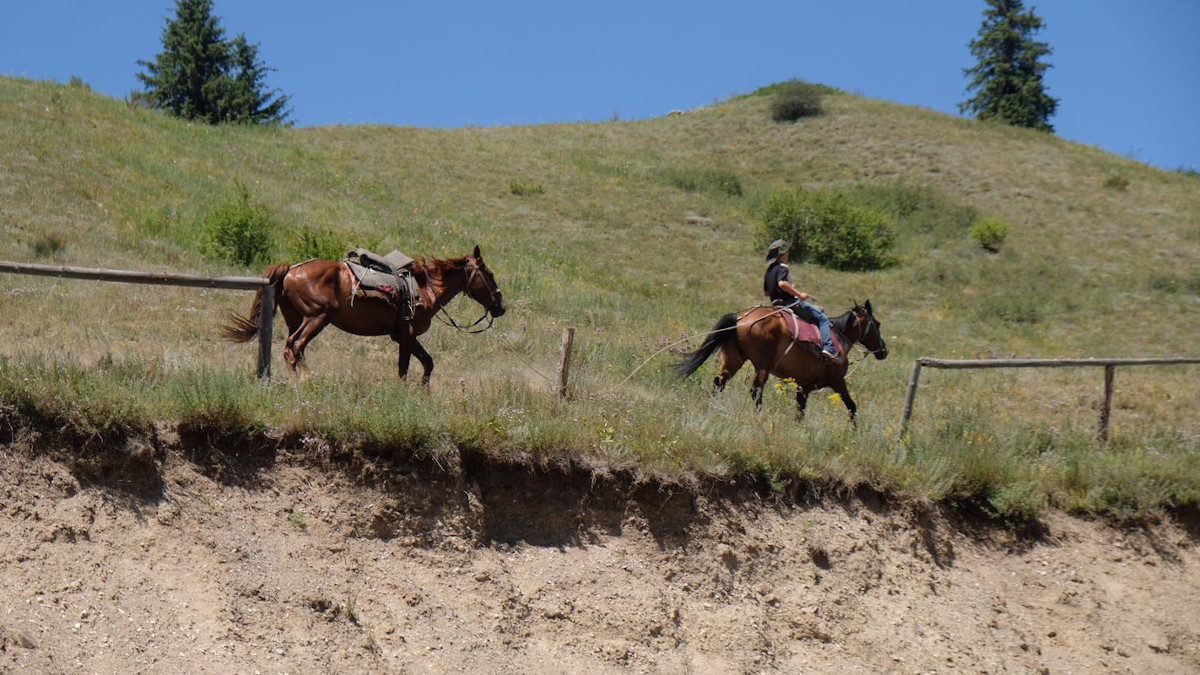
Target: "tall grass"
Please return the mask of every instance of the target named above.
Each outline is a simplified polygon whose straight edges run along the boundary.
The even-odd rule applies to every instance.
[[[764,410],[755,410],[748,396],[713,396],[693,385],[657,397],[602,397],[563,402],[540,388],[512,378],[491,378],[477,390],[455,385],[429,394],[417,387],[365,387],[350,374],[291,384],[265,385],[252,377],[202,368],[173,368],[159,361],[121,360],[96,370],[30,358],[0,359],[0,388],[9,404],[8,417],[59,422],[76,434],[97,439],[148,428],[153,420],[174,420],[181,430],[222,445],[233,441],[271,444],[267,437],[320,438],[340,448],[364,448],[411,457],[431,456],[448,448],[468,448],[497,456],[537,462],[566,458],[601,469],[635,471],[667,480],[693,480],[695,476],[728,477],[748,471],[765,475],[780,490],[800,482],[839,486],[861,486],[1019,520],[1037,517],[1049,506],[1126,517],[1166,506],[1194,504],[1200,499],[1200,466],[1194,441],[1170,433],[1118,434],[1112,443],[1097,446],[1091,426],[1071,423],[1054,431],[1018,421],[998,422],[986,402],[955,407],[951,415],[922,423],[903,436],[880,411],[867,411],[857,429],[846,423],[840,402],[816,400],[804,425],[789,418],[794,390],[784,383],[769,390]]]

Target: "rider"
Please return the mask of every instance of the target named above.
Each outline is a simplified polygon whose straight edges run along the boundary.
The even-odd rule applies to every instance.
[[[796,289],[790,281],[787,263],[790,257],[789,250],[792,243],[779,239],[771,243],[766,259],[769,264],[764,279],[764,293],[771,298],[773,304],[790,309],[798,317],[817,326],[823,343],[822,356],[836,363],[841,363],[840,358],[832,340],[830,323],[827,317],[820,309],[810,302],[811,296]]]

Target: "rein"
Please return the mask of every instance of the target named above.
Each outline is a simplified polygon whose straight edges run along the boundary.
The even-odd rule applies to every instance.
[[[461,326],[447,313],[444,306],[439,311],[439,315],[435,315],[443,325],[450,326],[461,332],[469,334],[479,334],[491,328],[494,322],[494,318],[486,308],[483,315],[473,323],[465,327]],[[488,319],[488,324],[482,328],[477,330],[470,330],[485,320],[484,319]],[[441,315],[446,317],[444,320]]]
[[[487,331],[493,326],[494,317],[485,305],[483,314],[474,322],[464,328],[458,324],[448,313],[443,305],[435,316],[445,325],[450,326],[462,333],[477,334]],[[471,266],[469,270],[464,267],[464,272],[467,276],[467,281],[463,293],[467,292],[479,270],[477,266]],[[488,289],[491,302],[495,305],[497,289],[487,282],[486,276],[484,282]],[[488,320],[487,325],[477,330],[471,330],[486,319]]]

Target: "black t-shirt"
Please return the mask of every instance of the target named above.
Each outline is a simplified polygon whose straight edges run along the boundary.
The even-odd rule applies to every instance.
[[[796,298],[782,289],[778,284],[782,281],[790,281],[789,272],[787,265],[781,262],[774,262],[767,269],[764,279],[764,292],[770,297],[773,302],[778,301],[788,304],[796,301]]]

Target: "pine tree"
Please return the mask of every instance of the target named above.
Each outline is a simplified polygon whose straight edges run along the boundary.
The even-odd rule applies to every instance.
[[[229,119],[236,122],[247,123],[269,123],[284,122],[290,111],[287,106],[290,96],[282,95],[276,96],[279,90],[265,91],[265,74],[273,69],[266,66],[258,57],[258,45],[248,43],[243,35],[239,34],[230,44],[232,51],[232,70],[234,74],[231,82]]]
[[[1047,43],[1034,40],[1031,36],[1043,27],[1043,22],[1031,9],[1026,12],[1022,0],[986,0],[989,8],[984,11],[984,20],[977,37],[970,42],[971,53],[979,60],[976,65],[963,71],[972,79],[966,91],[977,90],[973,97],[959,106],[962,113],[971,113],[980,120],[995,119],[1009,124],[1050,132],[1054,131],[1048,120],[1056,113],[1058,100],[1048,95],[1043,84],[1043,74],[1050,66],[1040,60],[1052,52]]]
[[[290,112],[287,106],[290,96],[280,94],[278,90],[266,91],[264,81],[265,73],[271,70],[258,57],[258,45],[248,43],[243,34],[227,41],[219,18],[213,15],[213,0],[177,0],[175,18],[168,21],[162,35],[163,49],[153,62],[139,60],[138,64],[145,67],[146,72],[136,74],[146,89],[137,96],[153,108],[166,110],[179,117],[213,124],[225,122],[242,123],[285,123]]]

